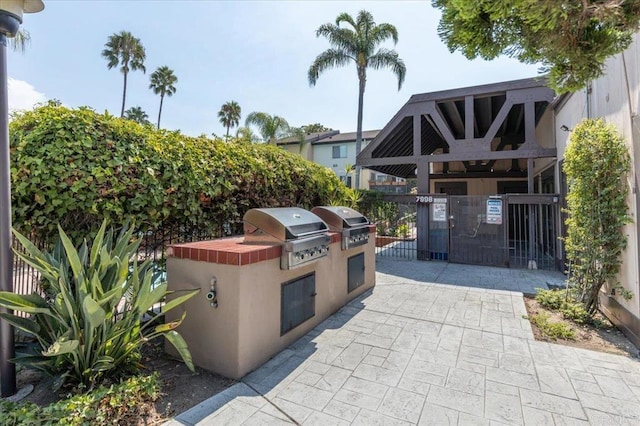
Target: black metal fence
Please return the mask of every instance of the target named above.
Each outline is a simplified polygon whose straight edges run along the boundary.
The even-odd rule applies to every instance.
[[[396,199],[388,198],[393,201],[385,201],[377,204],[369,214],[369,219],[376,224],[376,256],[412,260],[417,259],[417,251],[416,240],[417,236],[416,215],[416,203],[408,200],[406,196]],[[415,199],[415,196],[407,196],[411,199]]]
[[[383,203],[369,213],[370,220],[377,223],[376,256],[398,259],[415,260],[439,260],[458,263],[552,270],[562,270],[562,257],[559,241],[559,196],[552,194],[535,194],[484,196],[457,196],[441,194],[433,194],[425,196],[387,196]],[[421,221],[420,229],[416,224],[416,216],[428,213],[428,221]],[[423,239],[428,232],[428,243]],[[422,211],[417,207],[422,202]]]
[[[137,234],[141,241],[138,251],[138,261],[151,259],[159,272],[166,272],[166,253],[169,245],[190,242],[206,240],[242,234],[242,222],[238,223],[226,223],[220,226],[210,229],[196,228],[188,225],[174,224],[166,224],[156,229],[141,231]],[[18,256],[14,255],[13,280],[13,289],[16,294],[30,294],[34,292],[39,292],[39,283],[40,277],[37,271]],[[30,241],[42,250],[47,248],[45,243],[33,238]],[[24,253],[24,249],[14,237],[13,244],[14,250]]]

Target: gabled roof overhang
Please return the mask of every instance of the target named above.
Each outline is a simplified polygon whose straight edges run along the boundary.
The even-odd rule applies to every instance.
[[[357,164],[383,173],[406,178],[415,177],[416,165],[420,162],[444,162],[459,161],[466,162],[482,160],[493,161],[505,159],[556,157],[556,149],[542,148],[536,139],[535,130],[538,121],[555,97],[554,91],[548,88],[544,78],[526,79],[443,91],[413,95],[376,137],[357,157]]]

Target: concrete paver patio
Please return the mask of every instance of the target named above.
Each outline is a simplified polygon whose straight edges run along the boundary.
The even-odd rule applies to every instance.
[[[168,424],[175,425],[255,425],[295,423],[309,425],[582,425],[623,425],[640,424],[640,362],[625,357],[534,341],[521,293],[501,289],[513,275],[521,292],[538,281],[544,286],[545,280],[557,280],[559,275],[428,262],[382,262],[377,263],[377,287],[353,301],[236,385],[183,413]],[[489,288],[479,288],[484,281]]]

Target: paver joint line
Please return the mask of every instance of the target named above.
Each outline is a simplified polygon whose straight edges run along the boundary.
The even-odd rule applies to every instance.
[[[268,403],[285,416],[294,424],[299,426],[301,424],[298,422],[267,397],[260,392],[256,389],[250,384],[244,381],[241,381],[255,392],[262,398],[266,400],[267,402]]]
[[[185,418],[184,425],[253,424],[420,424],[546,425],[563,424],[636,424],[640,418],[640,363],[622,357],[534,341],[529,323],[521,320],[524,304],[521,293],[517,292],[442,284],[442,280],[455,276],[455,265],[439,266],[436,274],[428,272],[429,265],[413,265],[407,270],[377,272],[378,287],[354,301],[360,309],[347,306],[240,382],[245,388],[244,393],[233,391],[202,420]],[[510,273],[513,280],[529,280],[534,285],[533,273]],[[480,280],[496,271],[477,269]],[[475,269],[464,267],[462,276],[476,274]],[[420,282],[434,277],[441,284]]]

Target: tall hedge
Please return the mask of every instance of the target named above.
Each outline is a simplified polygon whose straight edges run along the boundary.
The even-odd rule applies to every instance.
[[[566,151],[563,169],[566,174],[568,183],[567,208],[567,234],[565,241],[567,257],[571,263],[569,282],[577,297],[591,316],[598,309],[600,289],[607,283],[613,288],[619,287],[616,276],[620,269],[622,253],[626,246],[627,238],[622,228],[631,221],[627,204],[628,188],[626,179],[631,167],[629,152],[624,140],[614,125],[606,123],[602,120],[585,119],[574,128]]]
[[[99,114],[88,108],[71,109],[53,105],[47,105],[15,116],[10,125],[13,222],[15,227],[46,239],[55,234],[56,226],[59,222],[64,229],[73,230],[73,237],[80,238],[97,230],[104,217],[117,224],[132,220],[143,230],[155,229],[164,223],[187,225],[204,229],[214,229],[226,223],[239,221],[246,210],[256,207],[299,206],[308,208],[344,198],[349,191],[332,171],[274,146],[251,144],[189,137],[176,132],[157,130],[105,114]]]

